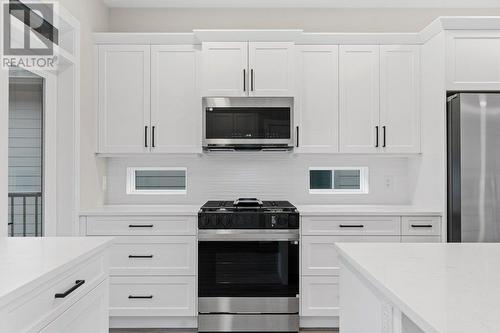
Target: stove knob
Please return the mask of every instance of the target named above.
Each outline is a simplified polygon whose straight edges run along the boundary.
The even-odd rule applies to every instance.
[[[200,216],[199,219],[199,227],[204,228],[204,227],[208,227],[210,224],[210,220],[208,216]]]

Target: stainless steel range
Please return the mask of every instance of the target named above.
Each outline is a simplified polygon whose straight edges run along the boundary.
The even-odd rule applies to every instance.
[[[239,199],[235,201],[209,201],[201,209],[198,216],[199,232],[198,262],[199,272],[198,288],[199,292],[199,332],[297,332],[299,328],[299,217],[297,209],[288,201],[260,201],[256,199]]]

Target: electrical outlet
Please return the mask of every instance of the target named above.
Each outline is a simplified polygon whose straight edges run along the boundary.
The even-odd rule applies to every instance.
[[[384,178],[384,185],[386,189],[392,189],[394,185],[394,176],[388,175],[387,174]]]

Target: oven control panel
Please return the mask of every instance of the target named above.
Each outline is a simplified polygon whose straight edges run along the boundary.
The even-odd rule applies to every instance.
[[[200,212],[198,215],[198,225],[199,229],[299,229],[299,213],[272,213],[240,212],[236,214],[217,212]]]

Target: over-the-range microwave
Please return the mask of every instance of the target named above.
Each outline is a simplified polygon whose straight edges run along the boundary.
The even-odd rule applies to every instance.
[[[294,145],[293,124],[293,98],[257,98],[241,97],[227,98],[205,97],[203,101],[203,147],[207,151],[253,150],[292,150]]]

